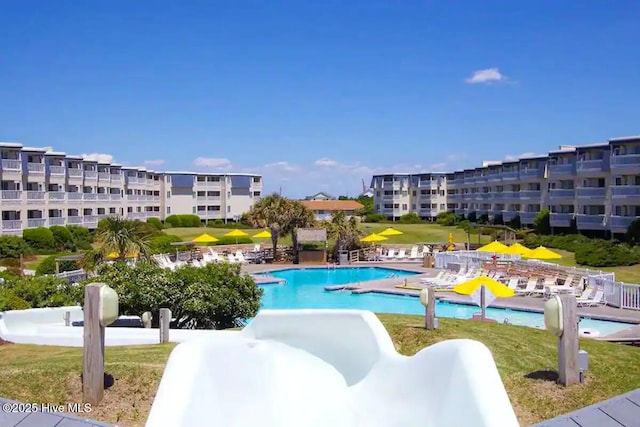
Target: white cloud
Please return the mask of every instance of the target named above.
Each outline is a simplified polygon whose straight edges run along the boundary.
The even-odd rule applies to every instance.
[[[330,167],[334,167],[339,165],[339,163],[335,160],[327,158],[322,158],[317,160],[313,163],[317,166]]]
[[[160,159],[156,159],[154,160],[146,160],[144,161],[144,165],[149,166],[154,166],[156,167],[161,166],[165,164],[165,160]]]
[[[506,81],[508,77],[501,73],[498,68],[489,68],[487,69],[477,70],[468,78],[465,81],[470,84],[486,84],[496,82]]]
[[[82,154],[81,157],[86,160],[95,161],[103,163],[111,163],[113,160],[113,156],[109,154],[97,153],[91,153],[89,154]]]
[[[543,156],[545,155],[533,152],[526,152],[518,155],[509,155],[505,156],[505,160],[508,161],[512,161],[517,160],[521,158],[529,158]]]
[[[300,171],[300,167],[294,164],[284,161],[277,161],[279,162],[270,163],[263,166],[264,169],[270,170],[274,170],[288,172],[296,172]]]
[[[224,170],[232,168],[232,163],[229,159],[225,158],[213,158],[199,157],[194,160],[193,164],[197,167]]]

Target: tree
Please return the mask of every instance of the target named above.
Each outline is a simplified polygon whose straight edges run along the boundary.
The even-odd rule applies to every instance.
[[[335,240],[334,252],[333,256],[336,260],[341,250],[352,250],[360,247],[360,240],[361,233],[358,221],[356,217],[347,218],[344,212],[333,212],[331,221],[325,223],[329,237]]]
[[[277,259],[277,244],[280,236],[286,234],[286,232],[290,215],[288,210],[290,206],[289,200],[275,193],[263,198],[255,204],[247,215],[247,220],[253,227],[266,228],[270,230],[273,249],[273,254],[274,260]]]
[[[297,201],[288,200],[288,217],[281,231],[282,235],[285,235],[291,233],[292,239],[292,244],[294,252],[297,257],[297,238],[296,229],[301,228],[313,227],[316,222],[313,212]]]
[[[534,228],[537,234],[546,235],[551,234],[550,217],[550,212],[548,209],[544,209],[537,213],[534,219]]]
[[[142,258],[146,258],[150,255],[149,244],[151,239],[155,233],[153,226],[137,220],[132,220],[124,219],[118,216],[112,216],[100,221],[96,234],[97,251],[103,259],[112,253],[116,254],[115,260],[124,260],[127,256],[136,255]]]

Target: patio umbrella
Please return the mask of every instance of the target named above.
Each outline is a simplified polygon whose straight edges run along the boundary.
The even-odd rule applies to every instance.
[[[266,230],[264,230],[252,236],[254,238],[271,238],[272,236],[270,231]]]
[[[388,238],[384,236],[382,236],[378,234],[372,233],[360,239],[362,242],[366,242],[373,243],[388,240]]]
[[[191,240],[195,243],[211,243],[216,242],[220,239],[218,239],[206,233],[203,234]]]
[[[108,259],[112,259],[117,258],[119,257],[119,253],[115,252],[111,252],[105,257]],[[126,254],[126,258],[136,258],[140,255],[137,253],[130,252]]]
[[[225,234],[224,235],[224,236],[229,237],[235,237],[236,239],[236,245],[238,242],[238,238],[241,237],[248,236],[248,233],[245,232],[239,229],[235,229]]]
[[[521,255],[523,256],[532,252],[532,250],[524,246],[519,243],[515,243],[511,245],[502,253],[506,254],[517,255]]]
[[[382,231],[383,232],[378,233],[378,235],[383,236],[393,236],[400,235],[404,234],[404,233],[391,227],[389,227]]]
[[[498,297],[506,298],[514,296],[515,291],[507,286],[487,276],[478,276],[478,277],[457,285],[452,289],[459,294],[471,296],[472,300],[481,307],[482,312],[481,316],[482,320],[486,320],[486,308]]]
[[[509,247],[505,245],[500,242],[496,241],[494,241],[477,249],[478,251],[487,252],[498,253],[503,254],[508,248]]]
[[[563,257],[561,255],[546,248],[546,247],[541,246],[537,248],[522,256],[526,258],[538,259],[542,260],[559,259]]]
[[[453,233],[449,233],[448,240],[449,245],[448,246],[447,250],[449,251],[453,251],[455,249]]]

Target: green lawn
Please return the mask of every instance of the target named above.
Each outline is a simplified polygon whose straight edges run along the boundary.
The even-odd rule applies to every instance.
[[[615,272],[616,280],[628,283],[633,283],[637,284],[640,283],[640,263],[632,266],[616,267],[587,267],[576,264],[574,253],[557,249],[552,250],[560,254],[564,257],[558,260],[548,260],[550,262],[565,266],[570,266],[583,267],[595,270],[599,270],[609,272]]]
[[[445,339],[468,338],[483,342],[490,348],[521,424],[527,425],[562,414],[640,387],[640,376],[634,375],[640,355],[640,348],[582,339],[581,347],[589,352],[589,368],[586,383],[565,388],[545,379],[530,379],[525,375],[538,371],[551,371],[556,368],[557,340],[545,331],[515,326],[441,318],[440,329],[428,332],[422,329],[423,320],[422,316],[379,315],[389,331],[400,354],[411,355],[424,347]],[[55,404],[81,401],[81,349],[30,345],[0,345],[0,396],[27,402],[44,402]],[[106,422],[125,424],[132,427],[143,426],[172,345],[106,348],[106,371],[115,377],[115,385],[106,391],[102,403],[90,416]]]

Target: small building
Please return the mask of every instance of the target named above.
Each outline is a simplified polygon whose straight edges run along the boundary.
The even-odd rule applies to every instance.
[[[344,212],[347,217],[350,217],[356,215],[357,211],[364,208],[362,204],[354,200],[305,200],[300,202],[302,204],[314,213],[316,220],[331,220],[332,214],[335,212]]]
[[[305,200],[312,201],[318,201],[333,200],[337,199],[335,197],[327,193],[323,192],[320,192],[313,195],[305,197]]]
[[[323,228],[299,228],[295,230],[297,246],[294,249],[296,256],[295,262],[302,264],[325,264],[327,261],[327,231]]]
[[[372,189],[368,189],[364,191],[358,196],[361,198],[373,198],[374,196],[374,192]]]

